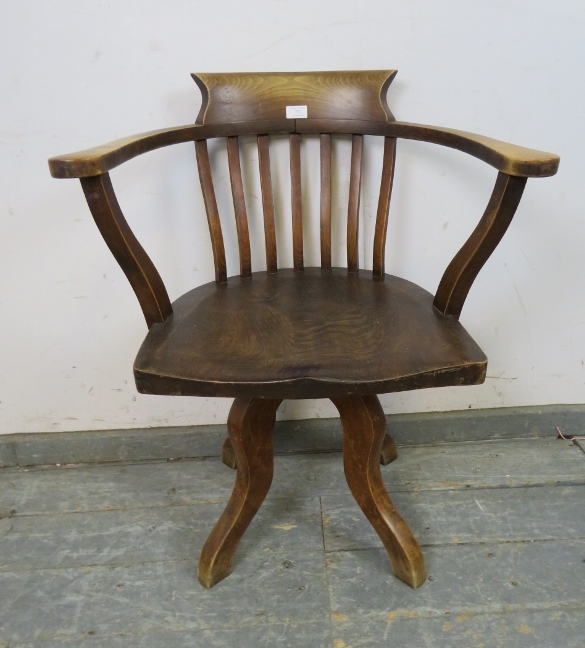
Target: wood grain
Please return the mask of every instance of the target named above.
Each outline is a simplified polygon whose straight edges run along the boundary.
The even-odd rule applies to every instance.
[[[398,458],[398,452],[396,444],[392,436],[386,433],[383,440],[381,456],[380,461],[381,465],[387,466]]]
[[[380,469],[380,458],[385,435],[385,416],[377,396],[348,396],[344,398],[331,399],[340,413],[344,436],[343,447],[344,470],[349,488],[356,501],[380,538],[388,553],[395,576],[413,588],[419,587],[426,579],[426,570],[424,558],[419,545],[406,523],[400,516],[392,503],[382,480]]]
[[[231,574],[234,554],[243,535],[265,498],[271,485],[273,474],[273,452],[272,435],[275,414],[281,401],[264,399],[259,400],[235,398],[228,419],[229,438],[234,452],[237,468],[236,482],[230,499],[222,515],[204,545],[199,561],[198,578],[205,587],[210,588]]]
[[[413,139],[441,145],[457,149],[480,159],[504,173],[524,177],[544,177],[554,175],[558,169],[560,158],[556,155],[503,142],[489,137],[448,128],[400,122],[394,122],[387,126],[387,135],[407,139]]]
[[[236,225],[240,262],[240,272],[241,276],[249,276],[251,273],[251,254],[247,214],[241,169],[240,159],[239,142],[237,136],[227,137],[227,146],[228,162]]]
[[[235,452],[234,451],[233,446],[228,436],[224,441],[222,448],[221,457],[222,463],[228,467],[232,469],[236,469],[237,465],[236,464]]]
[[[150,329],[133,364],[136,386],[141,393],[235,398],[228,420],[229,437],[222,448],[222,461],[237,470],[235,486],[226,508],[202,550],[198,571],[201,583],[209,588],[231,573],[234,554],[242,536],[268,492],[273,474],[272,432],[277,408],[283,398],[331,398],[341,414],[344,437],[344,470],[350,490],[387,549],[396,576],[416,588],[426,579],[425,563],[419,545],[393,505],[381,479],[380,468],[398,457],[395,442],[385,431],[385,417],[376,394],[434,387],[480,384],[485,378],[487,358],[457,320],[474,279],[505,233],[522,196],[527,177],[542,177],[556,174],[559,156],[452,129],[395,121],[385,101],[395,70],[328,72],[208,74],[193,75],[204,97],[196,124],[146,133],[48,160],[53,177],[79,177],[98,228],[128,278],[139,300]],[[499,169],[494,190],[482,219],[445,271],[435,296],[406,280],[385,274],[384,255],[398,137],[459,149]],[[128,160],[159,147],[193,141],[213,249],[216,281],[190,290],[171,305],[160,276],[131,231],[119,207],[107,171]],[[276,230],[268,135],[289,135],[294,269],[277,270]],[[359,215],[364,135],[385,137],[384,152],[373,248],[373,273],[359,270]],[[301,149],[303,133],[320,135],[320,222],[321,268],[304,268]],[[333,134],[352,135],[347,231],[347,269],[331,267],[332,174],[331,143]],[[225,251],[206,140],[227,137],[228,161],[240,256],[240,276],[227,280]],[[253,272],[238,136],[257,135],[265,237],[267,272]],[[286,106],[307,106],[307,119],[286,119]]]
[[[393,118],[386,102],[386,96],[389,86],[396,74],[396,70],[373,70],[365,71],[300,72],[278,73],[203,73],[191,74],[201,91],[203,100],[197,124],[220,124],[249,121],[255,119],[278,119],[286,117],[286,106],[305,105],[310,118],[327,119],[360,119],[383,122]]]
[[[300,135],[296,134],[290,134],[290,157],[291,191],[292,222],[293,234],[293,262],[295,270],[302,270],[304,266],[303,241],[303,226],[302,195],[301,178]]]
[[[321,267],[326,269],[331,268],[331,159],[331,134],[320,134],[320,243]]]
[[[417,140],[454,148],[478,158],[505,173],[524,177],[545,177],[554,175],[558,169],[560,158],[554,154],[518,146],[485,136],[449,128],[393,121],[388,122],[353,119],[310,119],[294,120],[278,119],[197,126],[193,125],[162,129],[128,137],[86,150],[52,157],[49,161],[51,176],[58,178],[78,178],[102,174],[139,155],[168,145],[216,137],[280,133],[337,133],[374,135]]]
[[[277,272],[277,254],[276,233],[274,203],[270,164],[269,139],[268,135],[259,135],[257,139],[260,178],[264,219],[264,226],[266,257],[267,271],[273,273]]]
[[[104,174],[99,176],[81,179],[81,184],[89,207],[98,228],[109,248],[128,279],[138,299],[148,326],[166,321],[172,314],[172,307],[164,283],[151,260],[137,240],[124,217],[115,195],[109,174]]]
[[[514,215],[522,196],[526,182],[525,178],[509,176],[499,173],[490,199],[482,218],[469,238],[450,263],[441,279],[433,305],[443,314],[459,318],[463,306],[468,293],[477,275],[504,235]]]
[[[359,268],[359,214],[361,182],[363,151],[363,135],[352,135],[352,150],[351,155],[347,227],[347,266],[349,272],[356,272]]]
[[[222,229],[218,211],[206,140],[200,140],[195,143],[197,161],[200,181],[207,217],[211,240],[214,260],[215,272],[215,278],[217,282],[223,282],[227,281],[227,272],[225,252]]]
[[[383,278],[385,271],[385,250],[390,203],[392,191],[395,166],[396,150],[396,138],[386,137],[384,141],[383,163],[382,168],[379,198],[377,212],[373,248],[373,276],[376,278]]]
[[[388,137],[411,139],[445,146],[459,150],[483,161],[497,169],[510,175],[525,177],[545,177],[554,175],[558,169],[560,158],[554,154],[518,146],[485,136],[449,128],[396,121],[390,121],[386,123],[355,120],[306,120],[296,120],[295,131],[299,133],[319,133],[323,132],[344,134],[378,135]]]
[[[457,320],[440,314],[433,306],[433,295],[410,282],[388,275],[381,281],[373,281],[369,271],[348,274],[346,268],[305,268],[304,272],[280,268],[277,274],[256,271],[250,278],[234,277],[224,284],[210,283],[190,291],[173,303],[174,316],[163,324],[154,326],[147,336],[135,361],[135,376],[139,392],[182,395],[284,398],[314,398],[360,394],[372,394],[448,385],[477,384],[484,381],[486,366],[486,357]]]
[[[244,123],[202,126],[198,125],[190,125],[166,128],[130,136],[88,149],[49,158],[49,168],[52,176],[58,178],[76,178],[97,175],[104,173],[137,156],[166,146],[217,137],[294,132],[294,120],[279,119],[281,120],[256,120]]]

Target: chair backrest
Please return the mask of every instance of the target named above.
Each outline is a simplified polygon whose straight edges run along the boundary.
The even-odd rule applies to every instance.
[[[212,242],[216,281],[227,281],[225,248],[207,140],[226,137],[230,184],[233,201],[242,276],[250,275],[252,270],[249,228],[240,156],[240,135],[253,135],[257,137],[258,158],[263,214],[267,271],[276,272],[278,267],[275,210],[270,159],[271,135],[289,134],[293,267],[300,271],[304,266],[303,233],[303,205],[301,179],[301,140],[304,135],[318,135],[320,140],[320,258],[322,268],[331,268],[332,194],[332,139],[336,134],[352,136],[347,219],[347,266],[350,273],[359,270],[359,217],[364,135],[383,134],[383,126],[395,120],[386,103],[386,93],[397,71],[381,71],[284,73],[192,74],[202,93],[203,101],[196,123],[205,127],[206,137],[195,142],[199,174]],[[373,247],[373,273],[376,278],[384,276],[384,253],[395,160],[396,138],[385,136],[382,169]]]

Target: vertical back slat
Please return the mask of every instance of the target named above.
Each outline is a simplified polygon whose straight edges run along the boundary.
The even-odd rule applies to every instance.
[[[269,143],[269,139],[268,135],[259,135],[257,139],[260,178],[263,209],[267,272],[272,273],[277,272],[277,258],[276,235],[274,205],[272,182],[270,166]]]
[[[331,134],[321,134],[320,139],[320,167],[321,171],[320,218],[320,237],[321,267],[331,269]]]
[[[374,239],[373,256],[373,273],[374,277],[382,278],[385,273],[385,249],[387,230],[389,211],[395,166],[396,146],[396,138],[386,137],[384,143],[383,164],[381,178],[380,192],[377,213]]]
[[[227,274],[224,243],[213,183],[206,139],[195,142],[196,155],[197,159],[200,182],[206,210],[213,252],[215,269],[215,278],[217,282],[223,282],[227,281]]]
[[[229,167],[230,179],[236,223],[240,261],[240,272],[241,276],[249,276],[251,273],[251,254],[248,225],[247,215],[241,170],[239,143],[238,136],[232,136],[227,138],[228,163]]]
[[[352,135],[352,145],[350,175],[348,210],[347,233],[347,257],[348,271],[355,272],[359,269],[359,252],[358,248],[359,230],[359,215],[360,193],[361,178],[363,151],[363,135]]]
[[[303,249],[302,197],[301,178],[300,139],[300,134],[293,132],[290,136],[290,160],[291,182],[292,219],[293,233],[293,261],[295,270],[302,270],[304,266]]]

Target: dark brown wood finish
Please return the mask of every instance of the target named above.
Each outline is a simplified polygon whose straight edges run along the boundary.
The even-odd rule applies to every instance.
[[[301,144],[300,135],[296,134],[290,134],[290,161],[291,183],[292,226],[293,228],[293,261],[295,270],[302,270],[304,266],[303,243],[303,224],[302,201],[301,172],[301,163],[300,150]]]
[[[387,466],[398,458],[398,452],[396,444],[393,438],[390,434],[386,433],[383,440],[381,457],[380,460],[381,465]]]
[[[287,73],[199,73],[191,75],[202,92],[203,100],[201,109],[197,119],[197,124],[222,124],[263,119],[271,120],[285,118],[287,106],[306,105],[309,118],[324,119],[359,119],[384,122],[394,118],[386,103],[387,91],[396,74],[396,70],[375,70],[371,71],[350,71]]]
[[[174,318],[152,328],[142,345],[135,362],[135,379],[141,393],[205,396],[261,396],[269,398],[326,398],[350,393],[365,395],[449,385],[476,384],[483,382],[486,368],[486,357],[459,322],[438,312],[432,305],[434,296],[411,282],[388,275],[381,281],[372,281],[371,273],[364,270],[348,274],[346,268],[305,268],[303,272],[280,268],[277,274],[258,272],[247,278],[235,277],[222,284],[210,283],[190,291],[174,302]]]
[[[321,267],[326,269],[331,268],[331,153],[331,134],[321,134],[320,139],[320,241]]]
[[[506,174],[526,177],[545,177],[554,175],[558,169],[560,159],[557,155],[514,145],[481,135],[448,128],[395,121],[385,123],[355,120],[298,119],[294,125],[297,133],[327,133],[376,135],[415,140],[441,145],[459,150],[483,161]]]
[[[352,135],[352,146],[350,170],[349,196],[348,207],[347,234],[347,266],[349,272],[356,272],[359,268],[359,214],[363,148],[363,135]]]
[[[197,161],[200,181],[207,217],[211,240],[214,260],[215,272],[215,278],[217,282],[223,282],[227,281],[227,270],[223,237],[213,182],[206,140],[200,140],[195,142]]]
[[[231,442],[228,436],[223,443],[221,455],[221,459],[224,464],[230,468],[235,470],[237,466],[236,461],[234,450]]]
[[[248,225],[247,213],[242,178],[238,137],[235,136],[227,138],[227,148],[230,179],[234,208],[240,259],[240,274],[248,277],[251,273],[251,254]]]
[[[259,135],[257,139],[258,146],[259,166],[263,208],[266,257],[267,271],[271,273],[277,272],[277,251],[276,236],[275,217],[273,193],[270,164],[269,141],[268,135]]]
[[[344,469],[351,492],[385,545],[396,576],[415,588],[425,580],[424,559],[416,540],[393,506],[381,480],[380,467],[398,458],[396,444],[385,432],[384,415],[376,394],[433,387],[479,384],[485,380],[487,358],[457,320],[474,279],[506,231],[521,198],[527,178],[555,175],[559,162],[558,156],[451,129],[396,121],[386,104],[386,93],[396,71],[208,74],[193,75],[204,96],[197,124],[149,132],[49,160],[51,175],[63,178],[79,177],[99,230],[132,285],[150,328],[133,366],[137,388],[145,394],[235,397],[228,421],[229,435],[221,452],[224,463],[238,470],[231,500],[202,550],[198,577],[207,588],[229,575],[237,544],[266,495],[272,479],[272,431],[276,411],[283,398],[331,398],[340,412],[344,433]],[[491,199],[479,224],[445,271],[435,297],[413,283],[384,273],[384,253],[398,137],[456,148],[489,164],[499,171]],[[182,142],[194,142],[213,249],[216,281],[191,290],[171,304],[159,274],[131,231],[118,205],[107,171],[143,153]],[[301,166],[301,134],[321,135],[321,268],[304,268]],[[359,269],[359,206],[364,134],[386,138],[373,248],[373,274]],[[289,135],[294,269],[277,269],[276,232],[269,141],[272,134]],[[268,272],[252,273],[248,224],[238,140],[238,136],[257,135]],[[331,268],[332,135],[352,135],[352,145],[347,234],[348,268]],[[227,137],[228,161],[238,236],[241,276],[227,279],[225,251],[206,140]],[[307,106],[307,118],[286,120],[286,107]]]
[[[137,156],[170,145],[222,137],[295,132],[295,120],[280,119],[278,120],[256,120],[249,122],[208,126],[192,125],[168,128],[142,133],[113,141],[103,145],[81,151],[53,157],[48,161],[51,175],[57,178],[76,178],[92,176],[104,173]]]
[[[426,569],[423,555],[418,543],[407,525],[397,512],[389,497],[380,473],[380,458],[385,437],[385,416],[377,396],[348,396],[343,398],[332,399],[340,414],[344,433],[344,444],[343,453],[345,474],[349,488],[356,501],[382,541],[389,555],[395,576],[415,589],[426,580]]]
[[[124,217],[116,198],[109,174],[103,174],[98,176],[81,179],[81,184],[91,212],[101,234],[129,281],[138,299],[148,326],[166,321],[173,311],[164,283],[151,260],[137,240]]]
[[[380,192],[377,212],[373,248],[373,275],[377,278],[383,278],[385,271],[385,251],[388,221],[395,166],[396,150],[396,138],[386,137],[384,143],[383,164],[382,168]]]
[[[185,126],[144,133],[114,141],[91,149],[54,157],[49,160],[50,174],[56,178],[79,178],[102,174],[141,154],[174,144],[197,141],[217,137],[279,133],[336,133],[377,135],[423,141],[457,149],[481,160],[506,174],[527,177],[545,177],[554,175],[558,169],[560,159],[557,155],[514,145],[481,135],[441,127],[399,122],[378,122],[354,120],[311,119],[291,120],[281,119],[199,126]]]
[[[468,293],[477,275],[504,235],[515,213],[525,188],[526,178],[514,177],[499,173],[489,202],[482,218],[476,228],[448,266],[440,282],[433,305],[442,313],[458,318]]]
[[[232,495],[222,515],[205,543],[199,560],[198,577],[203,586],[209,588],[221,581],[231,573],[233,556],[244,533],[268,493],[273,478],[273,458],[272,433],[276,411],[281,400],[235,398],[228,419],[228,431],[237,466],[237,475]]]
[[[394,122],[388,125],[387,135],[407,139],[412,139],[454,148],[478,158],[506,174],[527,177],[544,177],[553,175],[557,172],[560,158],[556,155],[503,142],[484,136],[448,128],[400,122]]]

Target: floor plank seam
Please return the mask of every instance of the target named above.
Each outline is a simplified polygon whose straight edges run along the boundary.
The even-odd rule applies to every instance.
[[[400,618],[407,620],[418,619],[428,619],[460,616],[480,616],[503,615],[518,613],[543,612],[548,611],[585,610],[585,598],[564,601],[509,604],[496,604],[473,607],[461,606],[452,606],[449,610],[432,608],[395,608],[390,613],[394,621]],[[356,614],[349,612],[344,614],[350,622],[352,617],[381,618],[387,619],[388,611],[377,610]]]
[[[193,558],[160,558],[155,560],[142,560],[126,562],[80,564],[68,566],[57,566],[59,567],[46,566],[34,568],[26,568],[0,569],[0,574],[4,575],[14,573],[57,572],[62,572],[74,570],[86,571],[94,569],[107,569],[130,568],[144,565],[182,563],[191,563],[193,566],[193,581],[195,586],[200,587],[196,577],[197,559]]]
[[[217,453],[196,455],[183,455],[172,457],[136,459],[124,459],[96,462],[90,461],[69,463],[65,460],[60,463],[36,463],[20,462],[16,454],[16,463],[0,467],[0,473],[5,470],[17,470],[21,469],[34,470],[49,470],[59,468],[94,467],[119,466],[125,465],[129,466],[134,465],[216,460],[222,455],[219,447]],[[511,436],[480,439],[442,440],[431,442],[411,443],[397,442],[397,446],[402,449],[413,448],[430,448],[447,447],[455,445],[476,445],[524,441],[563,440],[552,432],[550,436]],[[274,456],[283,457],[313,455],[341,454],[341,447],[316,449],[314,448],[289,450],[277,450]],[[585,449],[577,443],[572,444],[578,446],[585,454]],[[14,442],[12,443],[14,453],[16,453]]]
[[[499,538],[491,540],[477,541],[444,542],[428,543],[419,542],[421,548],[435,549],[441,547],[482,546],[505,545],[520,545],[540,543],[552,543],[560,541],[585,541],[585,535],[575,535],[573,536],[558,536],[546,538],[513,539]],[[329,555],[332,554],[349,553],[369,551],[384,551],[384,547],[380,544],[375,546],[343,548],[335,549],[326,549],[325,553]]]
[[[398,493],[440,492],[461,491],[466,491],[470,492],[475,490],[479,491],[490,490],[507,490],[521,488],[560,487],[585,486],[585,475],[583,478],[565,479],[538,482],[511,484],[502,483],[492,484],[466,484],[459,487],[455,486],[447,487],[442,486],[440,487],[433,486],[425,488],[418,485],[412,488],[405,488],[401,489],[396,485],[389,487],[387,484],[387,489],[390,495]]]
[[[297,619],[290,621],[259,621],[255,623],[242,623],[220,621],[221,625],[212,624],[205,627],[195,629],[187,628],[176,629],[172,628],[150,629],[146,632],[129,632],[97,633],[89,638],[91,642],[98,640],[120,638],[156,638],[158,634],[164,636],[185,634],[191,636],[224,629],[233,630],[256,628],[279,628],[283,626],[291,626],[318,624],[321,620],[313,619]],[[59,645],[68,646],[73,641],[88,639],[87,632],[79,632],[70,634],[61,634],[40,639],[41,644],[52,647],[57,645],[53,642],[58,641]],[[27,648],[31,645],[29,640],[4,643],[0,637],[0,648]],[[35,647],[38,640],[33,639]],[[149,646],[156,645],[149,642]]]
[[[0,574],[4,575],[14,573],[29,573],[49,571],[54,572],[77,570],[82,570],[120,568],[131,568],[144,565],[189,563],[193,565],[194,585],[200,587],[196,577],[198,557],[186,557],[182,558],[166,558],[131,560],[116,562],[92,563],[82,564],[82,563],[67,565],[53,566],[4,568],[0,567]],[[286,556],[299,550],[292,550],[288,548],[267,548],[261,550],[263,556]],[[321,553],[321,549],[312,549],[307,552],[313,554],[317,554]],[[241,552],[238,558],[241,561],[245,554]],[[244,553],[250,554],[251,549]],[[376,549],[374,546],[369,549]]]
[[[61,511],[57,510],[44,512],[40,511],[31,513],[21,513],[14,509],[11,515],[0,518],[0,519],[11,518],[9,519],[32,518],[45,518],[55,516],[69,516],[91,514],[106,514],[121,511],[144,511],[164,509],[182,509],[208,505],[212,506],[220,504],[226,504],[229,500],[229,496],[218,498],[219,499],[195,500],[188,503],[172,503],[155,505],[133,506],[110,506],[100,509],[67,510]],[[288,499],[307,499],[305,498],[285,498]]]
[[[319,496],[319,504],[321,528],[322,541],[325,582],[325,586],[327,594],[327,612],[329,624],[331,648],[335,648],[334,644],[333,623],[332,615],[331,592],[328,575],[327,554],[326,548],[325,529],[324,514],[322,504],[322,498]]]

